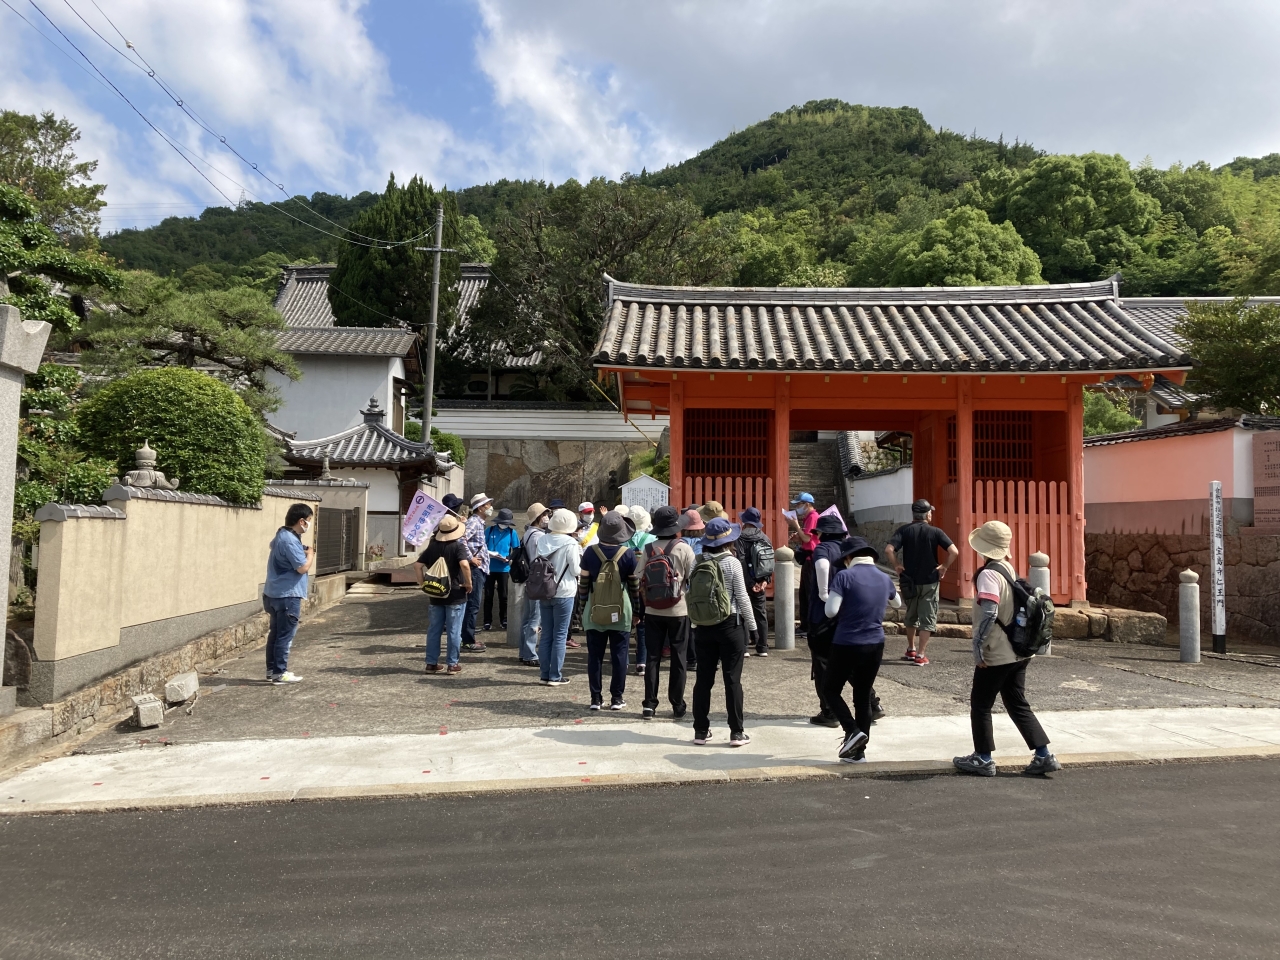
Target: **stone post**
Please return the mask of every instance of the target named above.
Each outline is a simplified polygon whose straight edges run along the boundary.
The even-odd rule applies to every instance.
[[[780,547],[775,550],[774,591],[774,647],[778,650],[791,650],[795,648],[795,630],[796,570],[794,562],[794,553],[789,547]]]
[[[1180,572],[1179,604],[1180,661],[1186,663],[1200,663],[1201,617],[1198,580],[1200,576],[1190,568]]]
[[[518,648],[520,643],[524,602],[524,585],[515,583],[508,579],[508,597],[506,617],[507,621],[507,628],[505,642],[505,646]]]
[[[1040,588],[1046,594],[1051,594],[1050,585],[1051,580],[1049,567],[1050,559],[1046,554],[1035,552],[1028,557],[1029,567],[1027,578],[1032,588]],[[1051,642],[1043,655],[1052,655],[1052,644]]]
[[[17,455],[17,434],[24,377],[38,369],[51,328],[50,324],[40,321],[23,321],[17,307],[0,303],[0,568],[7,582],[10,567],[12,542],[11,531]],[[16,705],[16,689],[0,687],[0,717],[12,713]],[[4,600],[7,609],[8,592],[6,587]],[[0,671],[4,660],[0,655]]]

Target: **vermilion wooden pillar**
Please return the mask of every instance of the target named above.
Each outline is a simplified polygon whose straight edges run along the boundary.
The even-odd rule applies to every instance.
[[[1084,463],[1083,444],[1084,434],[1082,392],[1083,388],[1080,383],[1072,383],[1067,386],[1067,433],[1072,542],[1070,546],[1070,596],[1072,605],[1084,605],[1086,601],[1085,560],[1085,534]]]
[[[670,414],[669,427],[670,449],[670,490],[669,495],[672,505],[679,509],[687,503],[684,490],[685,462],[684,423],[684,385],[677,380],[670,385]]]
[[[974,479],[973,468],[974,448],[972,378],[967,376],[958,377],[957,404],[957,457],[959,530],[956,542],[960,550],[959,597],[971,602],[974,595],[975,553],[968,545],[967,538],[974,525],[973,503]]]
[[[774,413],[771,463],[775,502],[764,509],[782,510],[787,508],[790,494],[789,483],[790,449],[790,385],[785,375],[774,377]],[[778,516],[778,531],[786,529]]]

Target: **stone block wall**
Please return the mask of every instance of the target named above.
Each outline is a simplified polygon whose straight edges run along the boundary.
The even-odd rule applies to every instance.
[[[1178,624],[1178,573],[1187,568],[1199,573],[1202,633],[1209,634],[1209,537],[1205,535],[1141,534],[1086,534],[1087,596],[1091,603],[1152,612],[1164,616],[1172,627]],[[1228,638],[1256,643],[1280,644],[1280,536],[1225,536],[1225,580],[1228,620]]]
[[[482,491],[494,499],[499,507],[509,507],[519,515],[532,501],[546,503],[555,498],[562,499],[572,509],[585,499],[597,504],[615,505],[621,495],[618,485],[627,480],[630,455],[650,449],[644,442],[594,441],[565,441],[526,439],[464,439],[467,452],[464,499]],[[615,482],[610,484],[611,472]]]

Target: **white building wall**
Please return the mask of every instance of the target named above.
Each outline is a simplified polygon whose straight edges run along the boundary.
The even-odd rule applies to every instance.
[[[654,417],[632,417],[630,424],[619,412],[606,411],[500,408],[476,409],[438,408],[432,425],[442,431],[455,434],[464,439],[498,439],[583,440],[634,442],[648,440],[656,443],[662,432],[669,424],[669,417],[665,415]]]
[[[286,432],[294,432],[300,440],[316,439],[336,434],[362,423],[361,411],[367,407],[370,398],[376,398],[388,418],[385,422],[390,426],[395,401],[394,380],[405,376],[403,359],[396,357],[365,357],[310,355],[295,355],[294,359],[303,374],[300,380],[292,381],[268,370],[268,380],[279,389],[282,399],[281,408],[269,417],[272,423]]]
[[[912,521],[911,506],[913,502],[913,470],[910,465],[892,472],[847,481],[851,512],[856,523],[860,524],[884,521],[903,523]]]

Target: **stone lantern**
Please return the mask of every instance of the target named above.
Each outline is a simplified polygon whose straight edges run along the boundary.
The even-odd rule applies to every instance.
[[[157,457],[156,451],[149,447],[149,441],[144,441],[144,446],[135,452],[135,469],[127,473],[123,479],[123,485],[141,488],[151,488],[165,490],[177,490],[179,485],[179,479],[168,480],[163,472],[156,469]]]

